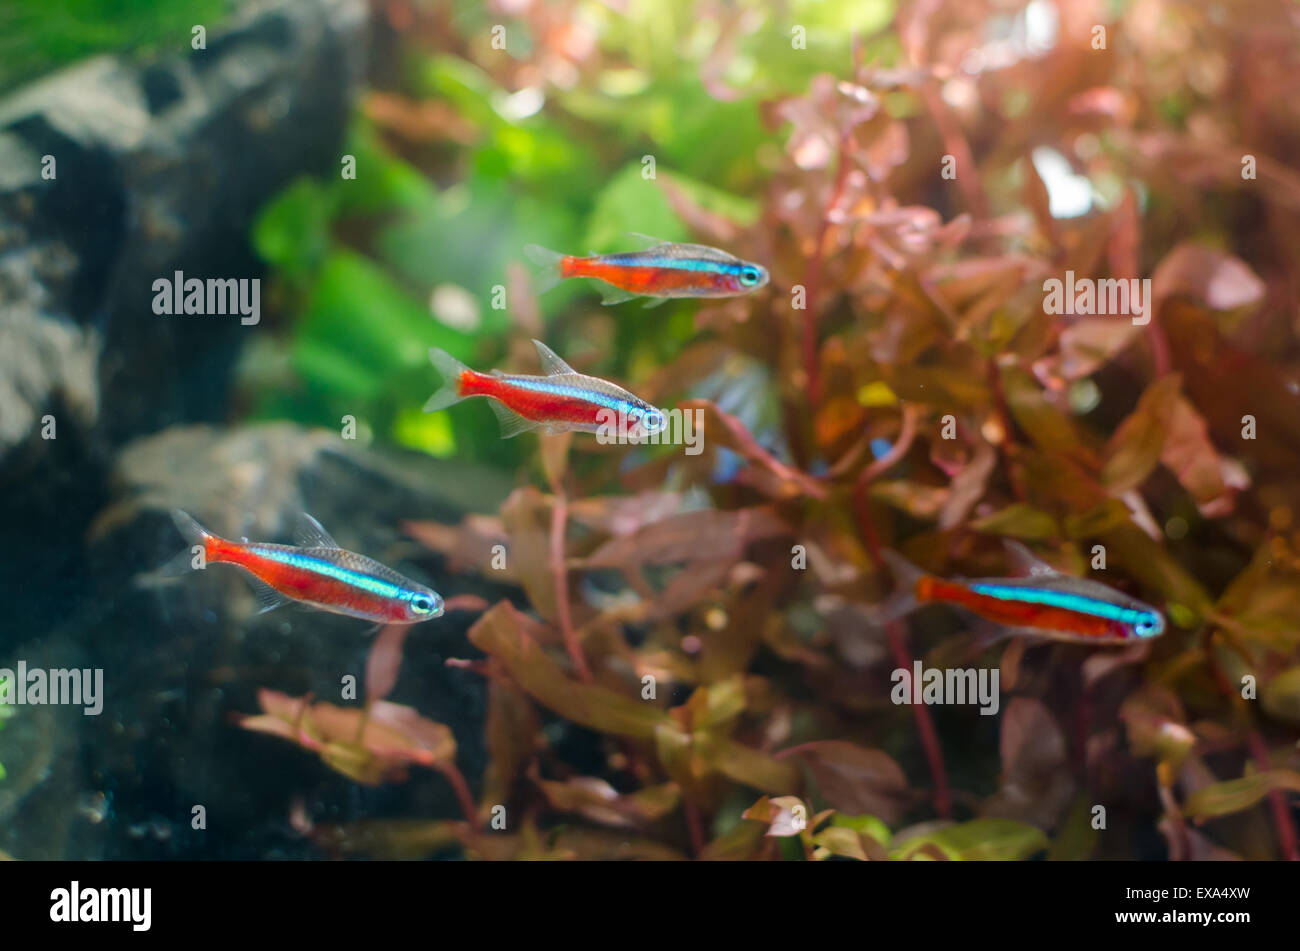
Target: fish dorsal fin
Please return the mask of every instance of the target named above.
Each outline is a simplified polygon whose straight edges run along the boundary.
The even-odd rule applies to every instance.
[[[676,253],[682,257],[697,257],[707,260],[731,263],[738,263],[741,259],[723,250],[709,246],[697,244],[680,244],[675,246]]]
[[[711,246],[693,243],[671,242],[638,233],[629,233],[634,236],[653,243],[650,248],[644,249],[648,252],[659,252],[660,256],[676,259],[699,259],[722,263],[740,263],[741,259],[723,250]]]
[[[534,339],[533,342],[537,350],[544,374],[548,376],[563,374],[577,374],[572,368],[550,348],[539,340]]]
[[[488,402],[498,420],[502,438],[510,438],[526,431],[536,428],[539,424],[520,415],[501,402],[491,398]]]
[[[1027,547],[1020,542],[1004,538],[1004,546],[1013,563],[1020,572],[1031,577],[1049,577],[1062,575],[1052,565],[1034,555]]]
[[[297,517],[294,528],[294,540],[296,545],[303,548],[320,548],[337,549],[341,547],[329,534],[316,519],[304,512]]]
[[[650,247],[656,247],[673,244],[670,241],[657,237],[638,232],[625,232],[628,236],[639,240],[645,243]]]

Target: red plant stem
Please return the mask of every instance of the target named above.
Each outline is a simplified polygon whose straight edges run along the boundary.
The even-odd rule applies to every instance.
[[[936,811],[942,818],[950,818],[952,803],[941,747],[928,708],[922,704],[911,704],[920,739],[934,784],[934,803]],[[870,557],[878,570],[886,567],[880,552],[879,540],[867,506],[864,483],[859,482],[855,488],[854,503],[858,522]],[[901,669],[912,670],[913,660],[908,649],[902,624],[898,621],[891,621],[886,626],[887,637],[896,663]]]
[[[904,404],[899,433],[888,452],[865,467],[857,478],[854,491],[862,495],[862,504],[865,504],[865,493],[869,482],[896,464],[907,455],[915,439],[920,411],[914,404]]]
[[[818,499],[826,499],[829,493],[827,487],[815,478],[796,468],[786,465],[760,446],[740,420],[716,406],[711,400],[695,399],[682,402],[678,406],[683,410],[698,409],[710,412],[728,432],[734,442],[732,448],[750,461],[765,468],[780,479],[795,485],[808,496]]]
[[[947,153],[953,156],[958,170],[956,177],[974,217],[983,219],[988,217],[988,203],[969,143],[960,126],[943,100],[936,83],[926,82],[919,91],[941,136]]]
[[[943,818],[950,818],[952,805],[942,752],[928,707],[921,704],[913,704],[912,709],[920,738],[934,783],[934,801],[936,812]],[[896,620],[886,624],[887,636],[897,665],[903,669],[912,670],[913,659],[908,650],[902,624]]]
[[[1283,790],[1273,790],[1268,795],[1281,850],[1285,859],[1292,861],[1300,861],[1300,848],[1297,844],[1296,830]],[[1235,704],[1244,718],[1249,716],[1240,695],[1228,681],[1215,659],[1207,637],[1206,642],[1209,671],[1212,679],[1222,694]],[[1270,769],[1267,747],[1257,730],[1252,727],[1247,730],[1247,738],[1251,753],[1259,767],[1263,769]]]
[[[1172,370],[1172,361],[1169,343],[1164,331],[1153,311],[1147,327],[1147,331],[1152,350],[1155,375],[1162,378]],[[1148,301],[1148,306],[1155,306]]]
[[[683,806],[689,833],[692,857],[697,858],[701,855],[705,847],[705,838],[702,818],[698,804],[688,795],[683,795]]]
[[[477,809],[467,784],[462,774],[453,762],[437,764],[437,768],[449,782],[457,798],[461,810],[464,815],[472,833],[477,830],[479,822]]]
[[[842,133],[839,144],[837,172],[832,194],[821,220],[813,255],[809,262],[804,281],[805,295],[805,309],[802,326],[802,353],[809,403],[815,406],[820,400],[820,384],[817,339],[817,300],[820,289],[825,244],[831,223],[831,215],[841,200],[850,166],[848,159],[849,136]]]
[[[1005,448],[1012,444],[1014,421],[1007,402],[999,368],[994,357],[987,360],[987,372],[990,388],[994,398],[995,409],[1003,432],[1000,447],[1007,462],[1008,479],[1018,501],[1025,502],[1027,497],[1024,488],[1019,479],[1015,468]]]
[[[1300,850],[1298,850],[1296,831],[1284,791],[1275,789],[1268,794],[1269,802],[1277,832],[1282,853],[1285,859],[1291,861],[1300,861]],[[1267,746],[1258,731],[1252,728],[1248,733],[1248,740],[1253,757],[1260,769],[1266,770],[1271,768]]]
[[[1170,786],[1166,786],[1158,777],[1157,782],[1158,795],[1172,831],[1170,838],[1170,861],[1185,861],[1189,858],[1191,849],[1187,826]]]
[[[1089,730],[1089,722],[1091,718],[1092,696],[1090,684],[1083,683],[1075,714],[1074,721],[1076,753],[1078,760],[1078,770],[1084,787],[1087,788],[1089,777],[1087,745]]]
[[[567,571],[565,556],[565,536],[567,521],[567,497],[559,486],[555,486],[550,539],[550,553],[555,583],[555,593],[557,617],[567,652],[581,680],[586,683],[592,683],[593,677],[582,650],[581,643],[573,626],[569,598]]]

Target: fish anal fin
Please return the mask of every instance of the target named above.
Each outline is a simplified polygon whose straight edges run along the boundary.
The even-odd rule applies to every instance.
[[[511,438],[523,432],[537,428],[539,424],[522,416],[494,398],[488,402],[498,420],[502,438]]]
[[[658,307],[665,303],[670,298],[664,297],[652,297],[645,302],[643,309],[648,309]]]
[[[341,547],[314,517],[302,511],[298,516],[295,522],[293,536],[296,545],[303,548],[320,548],[337,549]]]
[[[260,606],[258,614],[262,614],[291,603],[292,599],[286,596],[257,577],[249,575],[253,591]]]
[[[641,295],[615,286],[602,281],[598,283],[598,287],[602,295],[602,302],[605,306],[609,306],[631,300]]]

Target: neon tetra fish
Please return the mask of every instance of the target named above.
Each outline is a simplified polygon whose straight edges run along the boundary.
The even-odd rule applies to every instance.
[[[504,374],[500,371],[485,373],[472,370],[442,350],[431,348],[429,357],[444,379],[444,385],[425,403],[424,412],[434,412],[474,396],[486,396],[500,423],[502,437],[508,438],[528,430],[539,428],[549,432],[578,431],[593,432],[610,431],[621,425],[630,436],[649,435],[662,431],[667,425],[666,414],[621,387],[604,380],[578,373],[540,341],[534,340],[546,376]]]
[[[670,298],[704,297],[713,298],[742,295],[763,287],[769,280],[768,272],[759,265],[739,259],[724,251],[703,245],[664,242],[638,234],[655,245],[642,251],[582,257],[567,255],[530,244],[524,250],[531,260],[543,270],[539,294],[564,279],[578,277],[594,278],[602,282],[603,303],[610,305],[642,296],[653,298],[646,306],[653,307]]]
[[[327,611],[386,624],[412,624],[438,617],[443,613],[444,601],[435,591],[398,573],[372,559],[340,548],[316,520],[303,512],[294,537],[299,546],[230,541],[210,533],[184,511],[172,510],[171,514],[178,530],[192,546],[200,546],[206,563],[231,563],[251,574],[263,612],[294,601]],[[191,553],[185,552],[178,558],[188,560]]]
[[[1032,572],[1028,577],[957,580],[948,580],[930,575],[891,550],[882,552],[898,583],[898,592],[882,605],[877,615],[881,621],[895,620],[928,603],[949,603],[1010,629],[1010,633],[1029,634],[1054,640],[1101,645],[1125,644],[1159,637],[1165,630],[1165,617],[1155,608],[1099,582],[1063,575],[1016,543],[1007,544],[1014,557]]]

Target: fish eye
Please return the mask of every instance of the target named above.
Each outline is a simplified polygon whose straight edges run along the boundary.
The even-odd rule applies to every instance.
[[[411,600],[411,605],[414,612],[418,615],[429,615],[434,613],[435,609],[435,596],[431,596],[423,594],[417,594]]]
[[[664,414],[660,411],[656,409],[650,409],[644,414],[643,424],[649,433],[655,433],[664,429],[666,425],[666,419]]]
[[[1152,612],[1145,612],[1140,615],[1135,624],[1135,630],[1138,635],[1144,637],[1149,637],[1157,635],[1163,631],[1163,626],[1162,619],[1157,615]]]
[[[740,270],[740,280],[743,285],[748,286],[753,286],[758,284],[761,278],[760,270],[753,266],[746,266]]]

